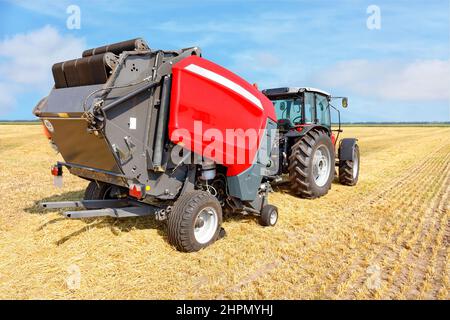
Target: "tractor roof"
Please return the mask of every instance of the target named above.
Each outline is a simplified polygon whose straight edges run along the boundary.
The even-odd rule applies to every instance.
[[[309,92],[314,92],[322,94],[328,96],[326,97],[331,97],[331,94],[325,91],[316,88],[308,87],[282,87],[280,88],[275,88],[267,89],[263,90],[263,94],[267,95],[268,96],[275,96],[280,95],[293,94],[306,91]]]

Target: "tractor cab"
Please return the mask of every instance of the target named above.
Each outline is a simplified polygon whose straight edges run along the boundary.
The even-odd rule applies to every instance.
[[[286,132],[292,129],[296,129],[301,130],[302,127],[310,125],[319,125],[324,127],[331,131],[331,124],[330,105],[331,95],[324,91],[318,89],[302,87],[300,88],[297,87],[293,88],[281,88],[267,89],[262,92],[273,102],[278,122],[278,127],[281,132]]]

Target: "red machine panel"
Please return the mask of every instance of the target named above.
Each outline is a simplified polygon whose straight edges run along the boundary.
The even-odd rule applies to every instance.
[[[212,62],[197,56],[192,56],[179,62],[173,66],[173,74],[170,109],[169,130],[169,136],[174,143],[183,142],[185,148],[202,155],[228,167],[227,175],[232,176],[240,173],[252,165],[259,147],[261,138],[267,122],[267,118],[276,121],[275,111],[271,101],[252,85],[228,70]],[[252,132],[256,133],[256,144],[254,141]],[[181,133],[182,138],[175,137]]]

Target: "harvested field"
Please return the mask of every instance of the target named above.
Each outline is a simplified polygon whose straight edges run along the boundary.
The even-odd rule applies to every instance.
[[[77,199],[81,197],[88,182],[66,174],[64,189],[53,188],[49,168],[58,158],[47,144],[39,125],[0,125],[0,298],[25,299],[37,298],[56,299],[213,299],[217,298],[270,299],[449,299],[450,281],[449,259],[450,131],[449,127],[346,127],[343,136],[358,136],[361,150],[361,175],[357,187],[347,187],[334,183],[328,196],[315,200],[298,199],[281,189],[272,194],[269,200],[280,208],[280,220],[275,228],[262,228],[253,217],[237,217],[225,220],[226,237],[201,252],[186,254],[175,251],[167,242],[165,226],[149,218],[117,220],[112,219],[64,220],[58,211],[41,211],[35,202]],[[79,272],[79,281],[72,282]]]

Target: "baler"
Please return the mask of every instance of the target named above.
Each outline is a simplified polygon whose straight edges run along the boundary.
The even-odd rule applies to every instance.
[[[194,47],[173,51],[151,50],[143,39],[134,39],[84,51],[81,58],[57,63],[52,68],[55,85],[48,96],[40,101],[32,112],[42,120],[48,140],[64,159],[53,166],[51,172],[58,179],[62,178],[63,166],[72,174],[90,181],[82,201],[41,202],[43,208],[78,208],[63,212],[67,218],[85,218],[107,216],[118,218],[153,215],[159,220],[167,220],[168,240],[179,250],[188,252],[201,250],[225,234],[221,226],[223,214],[251,214],[259,216],[260,223],[265,226],[274,226],[278,218],[278,208],[268,204],[267,195],[271,190],[269,178],[278,163],[275,110],[272,102],[255,87],[228,70],[202,57],[200,48]]]

